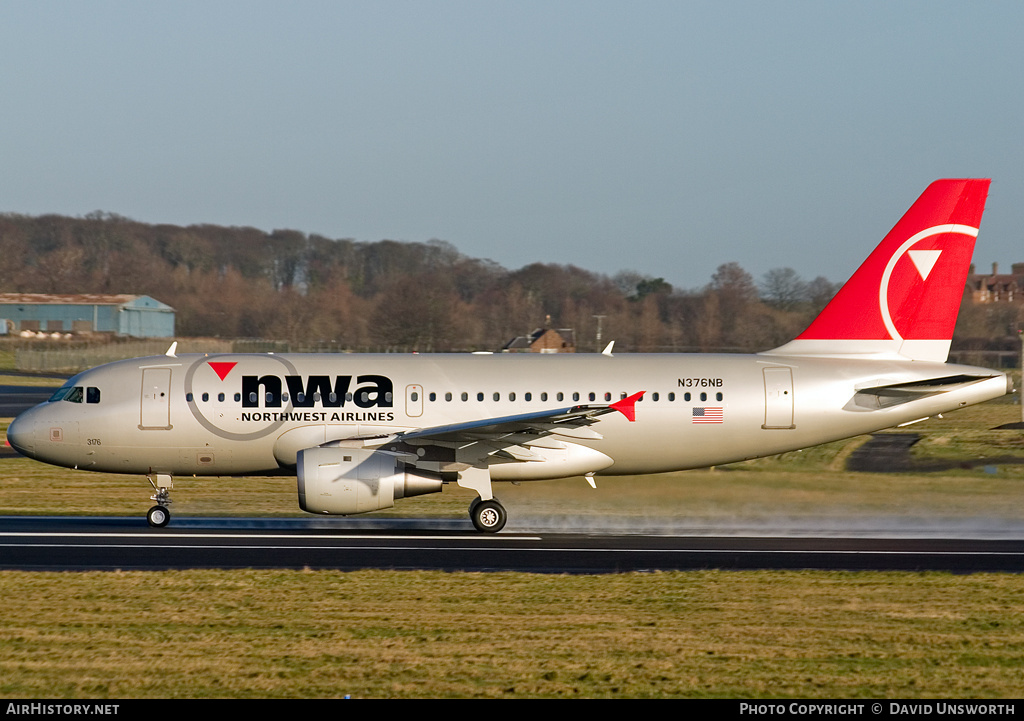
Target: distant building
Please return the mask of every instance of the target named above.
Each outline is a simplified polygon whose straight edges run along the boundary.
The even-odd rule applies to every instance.
[[[1009,274],[999,274],[997,263],[993,263],[991,274],[975,274],[973,264],[967,279],[967,288],[974,303],[1024,303],[1024,263],[1013,263]]]
[[[110,333],[120,336],[143,338],[160,338],[173,337],[175,328],[175,312],[173,308],[148,296],[140,295],[112,295],[94,294],[78,295],[7,293],[0,295],[0,317],[9,320],[11,333],[23,331],[74,333]]]
[[[514,338],[502,348],[502,352],[508,352],[523,353],[527,352],[540,353],[575,353],[574,329],[562,329],[540,328],[527,335]]]

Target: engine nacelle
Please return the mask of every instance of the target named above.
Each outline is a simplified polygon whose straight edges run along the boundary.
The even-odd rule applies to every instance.
[[[367,449],[314,447],[300,451],[297,455],[297,468],[299,507],[306,512],[333,515],[348,515],[369,512],[393,507],[395,499],[442,491],[442,480],[414,474],[406,470],[398,454]]]

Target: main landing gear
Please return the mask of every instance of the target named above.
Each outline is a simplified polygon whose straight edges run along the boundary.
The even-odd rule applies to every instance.
[[[490,473],[486,467],[475,467],[471,466],[459,472],[458,484],[462,487],[476,491],[479,495],[470,505],[469,510],[470,519],[477,530],[481,532],[494,533],[499,531],[505,526],[507,519],[507,512],[498,500],[492,496]]]
[[[507,512],[501,503],[495,497],[488,500],[482,500],[478,497],[470,504],[469,515],[476,529],[481,532],[496,533],[504,527],[507,521]]]
[[[167,507],[171,502],[169,493],[173,485],[171,476],[166,474],[154,474],[147,477],[151,485],[157,492],[150,498],[158,503],[147,511],[147,521],[151,527],[162,528],[168,525],[171,516]]]

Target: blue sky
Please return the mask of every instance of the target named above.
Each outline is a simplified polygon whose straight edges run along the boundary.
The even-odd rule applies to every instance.
[[[981,269],[1024,259],[1024,42],[1024,4],[1016,2],[466,2],[262,2],[0,2],[0,212],[81,215],[98,209],[149,222],[222,224],[294,229],[336,238],[449,241],[465,254],[516,268],[532,262],[571,263],[605,274],[629,268],[685,288],[701,287],[721,263],[736,261],[758,278],[771,267],[794,267],[802,276],[844,281],[931,180],[953,176],[992,177],[993,184],[974,259]]]

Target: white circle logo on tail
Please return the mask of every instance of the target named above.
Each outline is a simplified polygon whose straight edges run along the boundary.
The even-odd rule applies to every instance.
[[[910,250],[916,243],[936,235],[953,233],[966,235],[976,239],[979,229],[970,226],[957,224],[945,224],[922,230],[904,242],[890,258],[883,274],[879,289],[879,305],[884,324],[892,339],[904,340],[893,321],[889,306],[889,286],[893,269],[904,254],[908,254],[922,281],[926,281],[943,250]]]

